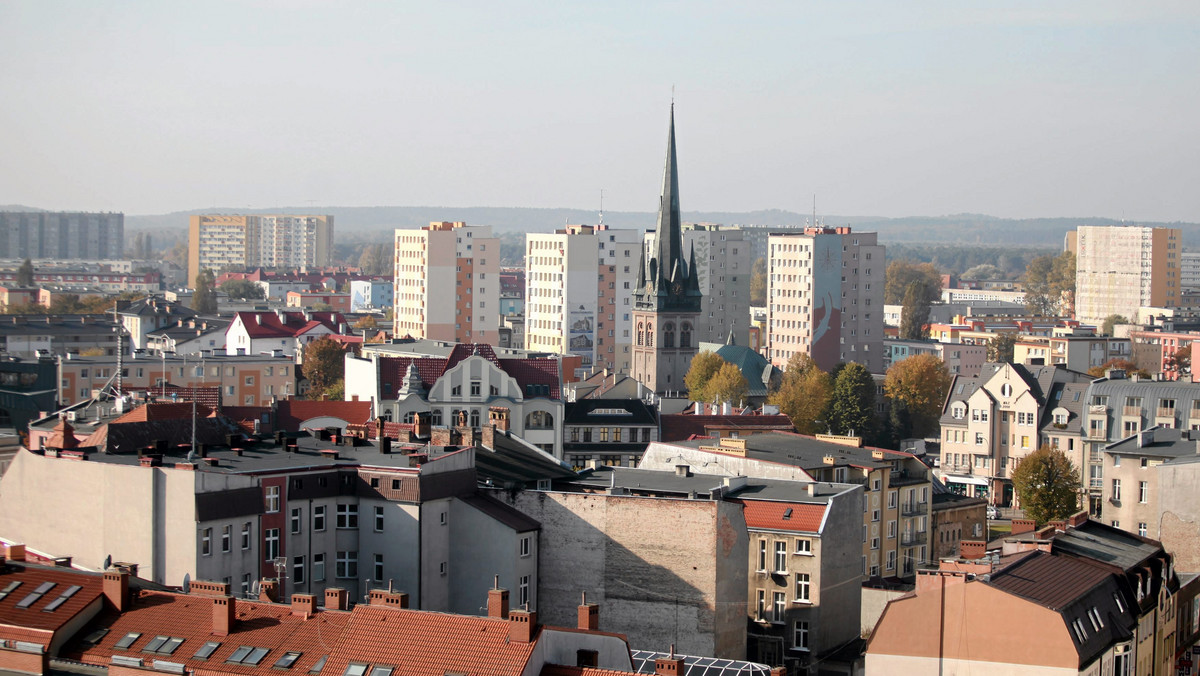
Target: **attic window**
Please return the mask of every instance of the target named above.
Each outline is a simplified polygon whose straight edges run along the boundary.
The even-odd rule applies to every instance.
[[[53,612],[64,603],[82,589],[82,587],[78,585],[72,585],[62,592],[59,597],[58,597],[43,609],[44,612]]]
[[[311,674],[318,674],[323,668],[328,658],[328,655],[324,655],[317,660],[317,661],[310,669],[308,673]]]
[[[193,659],[208,659],[220,646],[222,642],[209,641],[199,648],[193,656]]]
[[[302,652],[293,651],[288,651],[273,664],[273,668],[290,669],[302,654]]]
[[[342,676],[365,676],[369,665],[360,663],[355,663],[351,662],[347,666],[344,671]]]
[[[114,645],[114,649],[127,650],[141,636],[141,632],[129,632]]]
[[[45,582],[40,585],[32,592],[27,595],[17,604],[16,608],[26,609],[33,605],[46,593],[57,584],[53,582]]]
[[[793,509],[789,507],[785,509],[782,519],[786,520],[790,520],[793,512]]]
[[[22,581],[13,581],[8,584],[3,590],[0,590],[0,601],[6,597],[22,585]]]
[[[370,672],[370,676],[392,676],[395,669],[395,667],[388,665],[375,665]]]

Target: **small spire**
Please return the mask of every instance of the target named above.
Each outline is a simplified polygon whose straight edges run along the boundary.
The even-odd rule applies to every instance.
[[[726,345],[732,346],[736,346],[735,331],[735,325],[731,324],[730,330],[727,337]]]

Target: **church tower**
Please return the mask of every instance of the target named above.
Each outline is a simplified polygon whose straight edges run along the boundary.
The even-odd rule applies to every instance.
[[[695,268],[694,247],[685,262],[683,255],[673,108],[672,102],[666,159],[655,236],[649,258],[643,248],[639,269],[632,316],[634,334],[632,377],[657,393],[685,391],[684,377],[696,352],[696,329],[701,309],[702,297]]]

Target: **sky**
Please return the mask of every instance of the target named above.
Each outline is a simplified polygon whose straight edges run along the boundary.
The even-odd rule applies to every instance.
[[[1200,2],[1184,1],[710,2],[520,2],[244,2],[0,0],[0,204],[147,214],[206,208],[337,206],[492,206],[600,208],[624,211],[656,211],[673,96],[683,211],[787,210],[828,214],[890,217],[979,213],[1011,218],[1096,216],[1141,221],[1200,221]]]

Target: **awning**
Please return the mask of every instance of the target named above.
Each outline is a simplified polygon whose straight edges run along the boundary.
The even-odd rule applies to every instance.
[[[989,482],[986,478],[967,475],[947,474],[942,475],[943,481],[948,484],[953,483],[965,484],[983,486],[987,486]]]

